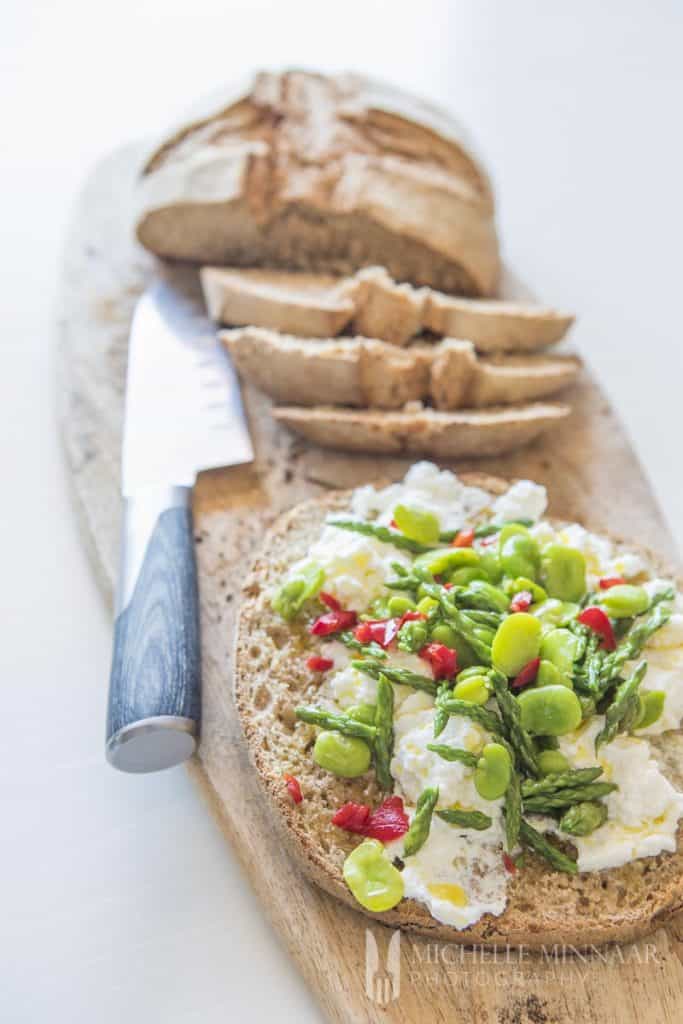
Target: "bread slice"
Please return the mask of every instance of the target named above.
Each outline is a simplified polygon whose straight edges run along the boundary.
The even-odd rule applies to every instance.
[[[552,345],[562,339],[574,321],[574,317],[550,308],[538,307],[529,304],[496,300],[469,300],[429,291],[426,296],[423,313],[423,327],[437,334],[470,339],[481,352],[531,351]]]
[[[347,325],[354,314],[355,306],[350,296],[344,293],[345,283],[344,279],[323,275],[256,270],[240,270],[205,267],[199,273],[209,316],[214,322],[277,328],[284,333],[310,337],[337,336]]]
[[[565,419],[571,410],[564,404],[540,404],[448,412],[425,409],[398,412],[371,410],[356,410],[327,406],[308,408],[293,406],[277,406],[272,410],[275,419],[296,433],[324,447],[365,453],[422,454],[445,458],[501,455],[530,442]]]
[[[369,408],[398,409],[413,400],[430,400],[441,410],[528,402],[554,394],[574,381],[580,368],[579,359],[570,356],[547,358],[536,356],[478,359],[471,342],[447,339],[435,344],[415,344],[402,349],[379,340],[360,337],[305,339],[261,328],[248,327],[224,331],[219,334],[241,376],[278,402],[308,406],[327,404]]]
[[[324,75],[301,71],[258,73],[243,91],[216,99],[192,119],[166,137],[147,159],[139,182],[137,233],[140,243],[161,258],[243,266],[265,266],[346,274],[373,263],[384,265],[395,278],[467,295],[494,295],[500,271],[492,189],[487,176],[466,142],[462,128],[449,113],[388,86],[355,74]]]
[[[236,642],[234,696],[250,755],[265,790],[283,824],[283,836],[298,865],[312,881],[359,912],[366,913],[354,900],[342,879],[341,868],[346,855],[358,840],[331,825],[333,811],[348,800],[375,805],[382,799],[371,774],[356,780],[342,780],[316,767],[310,754],[314,730],[295,721],[294,706],[315,700],[316,685],[305,665],[308,654],[306,633],[283,622],[270,608],[270,594],[292,562],[304,557],[328,513],[348,507],[349,494],[339,493],[300,505],[278,520],[271,530],[245,584]],[[422,904],[404,899],[393,911],[371,916],[388,925],[426,934],[438,941],[488,946],[581,947],[616,941],[630,941],[647,933],[683,906],[683,840],[679,831],[678,852],[639,860],[615,869],[573,876],[556,873],[530,853],[523,868],[509,882],[507,908],[500,917],[486,916],[462,932],[436,921]],[[681,789],[683,742],[679,734],[667,734],[652,744],[663,771]],[[480,474],[465,474],[465,482],[498,494],[508,486],[503,481]],[[294,806],[282,782],[283,772],[294,774],[301,784],[304,800]]]
[[[482,352],[531,352],[560,341],[573,322],[574,317],[546,307],[498,301],[469,300],[395,282],[384,267],[369,267],[348,278],[335,278],[328,275],[205,267],[200,273],[209,314],[216,322],[233,325],[246,324],[270,328],[304,337],[334,336],[345,329],[353,317],[352,331],[356,334],[403,346],[426,330],[434,334],[469,340]]]

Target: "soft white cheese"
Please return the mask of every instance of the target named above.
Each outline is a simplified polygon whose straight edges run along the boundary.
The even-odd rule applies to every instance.
[[[503,864],[501,844],[502,834],[499,826],[480,833],[469,830],[460,830],[444,822],[435,815],[432,820],[429,836],[423,847],[415,854],[407,858],[402,873],[405,897],[417,900],[425,904],[434,918],[457,929],[464,929],[478,920],[486,913],[500,915],[505,909],[508,876]],[[403,839],[387,845],[389,857],[401,856],[403,849]],[[413,808],[407,808],[410,815],[414,813]]]
[[[336,641],[322,646],[321,653],[324,657],[331,658],[334,662],[333,670],[326,674],[318,693],[323,703],[330,703],[344,710],[351,706],[363,703],[374,704],[376,700],[377,682],[374,678],[354,668],[349,662],[355,654]],[[425,663],[415,655],[395,649],[385,663],[393,667],[402,668],[425,675]],[[418,695],[412,688],[400,685],[394,685],[394,704],[396,714],[404,701]],[[434,701],[428,694],[419,694],[428,702],[428,706],[433,709]]]
[[[529,519],[535,522],[542,517],[547,507],[547,493],[546,488],[529,480],[521,480],[516,482],[502,495],[495,500],[493,507],[493,522],[499,522],[516,519]]]
[[[490,506],[491,498],[490,494],[478,488],[466,487],[451,471],[440,471],[436,465],[425,461],[414,464],[408,471],[403,481],[379,490],[370,485],[357,489],[352,497],[352,513],[362,519],[374,519],[383,524],[389,524],[393,516],[393,509],[400,503],[431,512],[437,516],[442,530],[457,529],[479,512]]]
[[[603,746],[595,753],[595,738],[604,725],[604,716],[596,716],[575,732],[560,738],[560,749],[574,767],[585,767],[599,763],[605,772],[601,779],[616,783],[619,788],[605,798],[609,816],[604,825],[586,837],[571,837],[578,852],[579,871],[592,871],[619,866],[637,858],[675,851],[677,822],[683,811],[683,794],[677,792],[661,772],[651,754],[649,744],[644,740],[620,734],[610,743]]]
[[[395,572],[391,567],[391,562],[398,562],[406,566],[410,566],[410,560],[405,553],[374,538],[326,525],[319,538],[311,547],[305,560],[293,566],[290,572],[293,576],[299,567],[312,560],[320,566],[325,574],[324,589],[338,599],[344,608],[360,611],[364,611],[373,600],[383,594],[386,580],[395,577]]]

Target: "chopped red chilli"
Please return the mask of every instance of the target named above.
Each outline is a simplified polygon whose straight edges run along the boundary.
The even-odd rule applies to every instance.
[[[333,816],[332,823],[349,832],[380,840],[385,843],[401,837],[408,831],[409,820],[404,810],[402,797],[393,796],[386,799],[375,811],[371,812],[369,806],[350,802],[344,804]]]
[[[452,546],[457,548],[470,547],[473,545],[475,537],[475,532],[473,528],[460,530],[456,535],[452,542]]]
[[[506,870],[509,874],[515,874],[518,869],[513,859],[507,852],[503,852],[503,860],[504,866]]]
[[[442,644],[436,643],[430,643],[421,648],[419,652],[419,657],[426,661],[431,665],[433,677],[436,680],[450,678],[455,675],[458,669],[456,651]]]
[[[320,672],[325,672],[332,668],[334,664],[333,660],[319,656],[314,655],[309,657],[306,664],[311,671]]]
[[[398,619],[391,618],[384,620],[372,620],[359,623],[354,630],[354,636],[360,643],[367,644],[373,641],[385,649],[390,645],[395,638],[400,628]]]
[[[601,590],[607,590],[618,585],[622,585],[626,582],[624,578],[619,576],[614,576],[612,577],[604,577],[599,580],[599,586]]]
[[[310,628],[311,634],[316,635],[323,636],[343,631],[351,628],[356,624],[357,616],[355,612],[340,610],[326,613],[316,619]]]
[[[578,617],[578,621],[592,630],[602,637],[600,647],[605,650],[612,651],[616,648],[616,642],[612,625],[606,613],[600,608],[596,606],[590,606],[581,611]]]
[[[509,607],[511,613],[522,612],[526,612],[527,610],[533,602],[533,596],[530,591],[523,590],[514,595]]]
[[[526,664],[512,681],[510,685],[513,690],[518,690],[532,683],[536,678],[540,664],[540,658],[536,658]]]
[[[290,774],[284,773],[283,777],[285,781],[287,790],[295,804],[298,804],[302,802],[303,797],[300,784],[297,778]]]
[[[319,594],[319,598],[331,611],[342,611],[342,604],[332,595],[326,592],[322,591]]]
[[[338,810],[332,818],[332,823],[338,827],[350,832],[358,834],[362,834],[366,824],[370,816],[370,810],[369,806],[352,802],[347,802]]]

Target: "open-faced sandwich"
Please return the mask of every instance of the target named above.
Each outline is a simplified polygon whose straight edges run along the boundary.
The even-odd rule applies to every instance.
[[[276,524],[246,586],[237,644],[236,699],[253,760],[284,818],[297,857],[311,876],[329,891],[388,922],[462,942],[541,944],[552,940],[584,944],[635,937],[683,902],[683,857],[676,844],[683,797],[676,787],[683,698],[683,598],[647,554],[577,525],[545,518],[546,489],[527,480],[509,484],[480,474],[462,478],[419,462],[400,483],[379,489],[369,486],[297,507]]]

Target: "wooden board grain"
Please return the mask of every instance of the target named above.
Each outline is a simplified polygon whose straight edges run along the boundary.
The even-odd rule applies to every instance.
[[[220,827],[237,852],[265,910],[330,1020],[339,1022],[458,1021],[547,1024],[679,1021],[683,1007],[683,917],[672,920],[642,942],[581,955],[563,948],[550,949],[540,956],[527,951],[466,950],[403,935],[400,952],[400,994],[386,965],[391,931],[340,905],[306,881],[284,851],[280,833],[249,763],[231,699],[232,633],[240,585],[253,550],[267,525],[280,511],[331,486],[351,486],[404,472],[406,460],[342,456],[307,446],[273,425],[266,400],[247,388],[245,400],[257,456],[253,468],[205,473],[197,484],[194,511],[200,586],[203,674],[202,734],[199,755],[189,768]],[[128,328],[134,303],[155,267],[131,238],[131,193],[142,150],[133,145],[112,155],[93,171],[76,208],[65,252],[60,308],[59,384],[62,426],[83,532],[105,593],[111,597],[118,555],[119,453]],[[621,426],[594,381],[586,373],[571,396],[575,411],[569,421],[548,439],[508,458],[458,462],[456,470],[479,468],[504,476],[529,476],[548,485],[553,513],[636,537],[674,562],[673,542]],[[366,955],[377,947],[379,964],[366,985]],[[186,286],[194,286],[186,271],[178,271]]]

